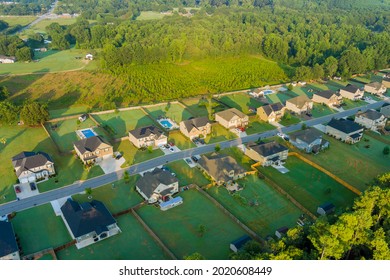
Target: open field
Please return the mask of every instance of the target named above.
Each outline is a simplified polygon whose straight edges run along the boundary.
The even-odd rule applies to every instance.
[[[235,108],[245,114],[249,114],[253,112],[250,111],[251,108],[255,110],[264,104],[257,100],[253,98],[251,98],[249,94],[243,93],[238,93],[236,94],[232,94],[221,96],[221,97],[217,99],[231,108]]]
[[[211,133],[205,138],[205,142],[208,144],[210,144],[227,140],[230,140],[238,137],[234,134],[228,130],[224,127],[217,123],[213,123],[215,124],[212,124]]]
[[[275,127],[269,123],[267,122],[261,121],[257,115],[253,116],[250,116],[249,119],[250,122],[247,128],[246,129],[246,133],[249,135],[275,129]]]
[[[210,181],[205,177],[200,169],[196,167],[190,168],[188,164],[183,160],[179,160],[174,162],[167,164],[167,166],[170,170],[174,172],[179,181],[179,186],[186,186],[191,184],[195,184],[201,187],[210,183]]]
[[[140,20],[156,20],[161,19],[166,15],[159,13],[161,12],[149,11],[142,11],[138,17],[135,19]]]
[[[192,189],[179,193],[183,198],[183,204],[167,211],[161,211],[158,207],[148,206],[141,207],[137,212],[148,225],[178,258],[182,258],[197,251],[207,259],[227,259],[230,252],[229,247],[230,242],[242,236],[246,233],[209,200],[196,190]],[[199,230],[199,226],[204,226],[205,230],[203,237]]]
[[[140,109],[135,109],[133,110],[128,110],[105,114],[93,115],[93,116],[100,124],[109,126],[115,133],[113,136],[115,138],[119,138],[123,137],[128,136],[128,131],[145,126],[154,124],[153,120],[149,117]]]
[[[196,146],[190,139],[185,136],[179,131],[170,131],[169,133],[168,142],[173,142],[179,149],[183,150],[196,147]]]
[[[191,113],[186,109],[182,106],[174,103],[175,104],[161,105],[145,108],[145,109],[151,116],[157,120],[160,116],[166,116],[172,119],[173,120],[178,124],[183,120],[187,120],[191,117],[193,117]]]
[[[143,150],[143,151],[136,148],[131,142],[127,140],[123,140],[125,141],[118,142],[114,144],[114,151],[117,151],[121,153],[126,160],[126,161],[122,167],[129,166],[133,164],[141,162],[160,156],[164,155],[163,151],[160,150],[162,149],[156,149],[151,152],[147,150]]]
[[[37,252],[44,249],[59,246],[72,240],[61,217],[55,215],[54,211],[50,203],[49,203],[19,212],[16,215],[11,221],[13,225],[15,233],[19,236],[23,254],[26,255]]]
[[[163,251],[147,232],[143,228],[133,215],[128,214],[117,218],[117,223],[122,232],[116,235],[81,249],[77,249],[76,246],[72,246],[66,249],[57,252],[58,259],[63,260],[153,260],[151,259],[160,260],[167,259]]]
[[[217,200],[227,209],[240,220],[259,235],[264,237],[268,235],[273,235],[275,230],[283,226],[292,227],[296,225],[296,222],[302,212],[291,202],[274,189],[261,180],[255,175],[249,175],[244,178],[239,180],[238,183],[245,188],[238,193],[231,195],[224,187],[214,187],[206,191]]]
[[[274,181],[283,189],[312,213],[316,214],[317,207],[322,204],[327,202],[331,202],[340,210],[351,206],[356,195],[352,192],[325,174],[299,159],[291,155],[286,162],[285,167],[290,170],[288,173],[283,174],[271,167],[260,167],[259,170],[264,174]],[[323,153],[331,153],[331,150],[328,150]]]
[[[2,20],[8,23],[9,27],[12,27],[18,25],[25,26],[27,25],[36,19],[38,17],[32,16],[0,16],[0,20]]]

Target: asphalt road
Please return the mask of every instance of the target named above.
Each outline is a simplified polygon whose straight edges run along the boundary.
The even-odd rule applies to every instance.
[[[18,31],[16,32],[21,32],[30,28],[30,27],[35,25],[41,21],[47,18],[51,15],[58,3],[58,0],[56,0],[47,12],[47,13],[44,14],[40,16],[32,22]]]
[[[133,175],[145,171],[170,162],[179,160],[194,155],[202,154],[214,151],[216,145],[219,144],[222,149],[236,146],[245,143],[256,141],[260,138],[268,138],[274,136],[279,132],[288,133],[301,129],[302,123],[260,133],[232,140],[212,144],[194,148],[166,155],[147,161],[134,165],[128,168],[82,181],[76,182],[70,185],[17,201],[10,202],[0,205],[0,216],[10,213],[24,210],[35,206],[44,204],[54,200],[82,192],[87,188],[96,188],[108,184],[113,183],[121,178],[126,169],[130,173],[128,174]],[[358,110],[376,109],[383,105],[386,101],[378,101],[378,102],[347,110],[330,115],[305,121],[307,126],[312,126],[330,121],[333,117],[337,118],[341,118],[356,114]]]

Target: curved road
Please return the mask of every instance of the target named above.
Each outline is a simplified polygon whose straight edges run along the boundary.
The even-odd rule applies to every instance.
[[[132,175],[148,170],[167,163],[195,155],[206,153],[214,151],[216,145],[219,144],[222,149],[235,146],[252,141],[256,141],[260,138],[268,138],[276,135],[280,130],[284,133],[289,133],[293,131],[301,129],[302,123],[300,123],[290,126],[255,134],[232,140],[211,144],[182,151],[166,155],[147,161],[143,162],[121,170],[89,179],[84,181],[79,181],[70,185],[17,201],[10,202],[0,205],[0,216],[6,214],[19,211],[47,203],[54,200],[82,192],[87,188],[96,188],[116,181],[120,179],[126,169]],[[347,110],[330,115],[302,122],[309,126],[312,126],[330,121],[332,117],[341,118],[356,114],[358,110],[375,109],[383,105],[386,101],[378,101],[378,102]]]

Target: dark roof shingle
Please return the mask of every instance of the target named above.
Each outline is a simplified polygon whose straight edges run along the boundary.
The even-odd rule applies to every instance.
[[[80,153],[84,154],[86,152],[93,152],[103,143],[109,145],[109,144],[104,141],[100,136],[93,136],[93,137],[81,139],[81,140],[74,142],[74,146],[78,149]]]
[[[234,158],[230,156],[213,154],[214,155],[208,156],[202,155],[198,162],[199,165],[211,176],[217,181],[222,181],[227,182],[233,179],[226,174],[233,169],[235,174],[241,174],[247,172],[244,168],[240,166]]]
[[[289,135],[291,140],[295,141],[298,139],[308,144],[309,144],[320,138],[322,138],[322,133],[316,129],[311,127],[307,128],[307,129],[294,132],[290,134]]]
[[[336,93],[331,90],[327,90],[325,91],[321,91],[313,94],[313,95],[317,95],[323,98],[329,99],[334,95],[338,96],[339,94]]]
[[[141,139],[147,137],[148,137],[152,134],[156,135],[158,137],[163,134],[163,131],[155,126],[153,125],[149,126],[139,128],[129,131],[129,133],[133,135],[136,139]]]
[[[282,145],[275,141],[270,142],[258,144],[254,143],[249,143],[247,147],[255,151],[264,157],[266,157],[288,150],[288,148]]]
[[[34,168],[40,167],[44,165],[48,162],[53,163],[51,157],[47,154],[43,152],[27,152],[25,151],[18,154],[12,158],[12,163],[15,169],[19,168],[16,173],[18,177],[22,172],[30,170]]]
[[[151,197],[151,196],[159,185],[161,184],[168,185],[178,182],[178,179],[171,174],[170,172],[163,170],[159,168],[155,168],[152,172],[147,172],[137,181],[136,185],[147,197]]]
[[[345,133],[348,134],[355,132],[359,130],[363,129],[363,127],[356,123],[352,121],[345,119],[334,119],[334,118],[326,125]]]
[[[372,120],[376,120],[382,117],[383,116],[385,116],[381,113],[376,111],[376,110],[371,109],[369,110],[368,110],[364,112],[358,113],[357,116],[362,116],[368,119]]]
[[[205,117],[200,117],[191,119],[184,121],[183,122],[186,129],[189,133],[194,127],[197,129],[201,128],[205,126],[209,123],[209,121],[208,117],[204,116]]]
[[[15,234],[11,223],[10,222],[0,221],[0,257],[3,257],[20,250],[19,249],[15,238]]]

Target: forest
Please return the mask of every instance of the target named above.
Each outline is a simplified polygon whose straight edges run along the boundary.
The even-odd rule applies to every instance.
[[[0,4],[0,15],[35,15],[45,13],[50,7],[50,5],[55,1],[53,0],[15,0],[11,1],[1,1]],[[12,4],[8,2],[13,2]]]

